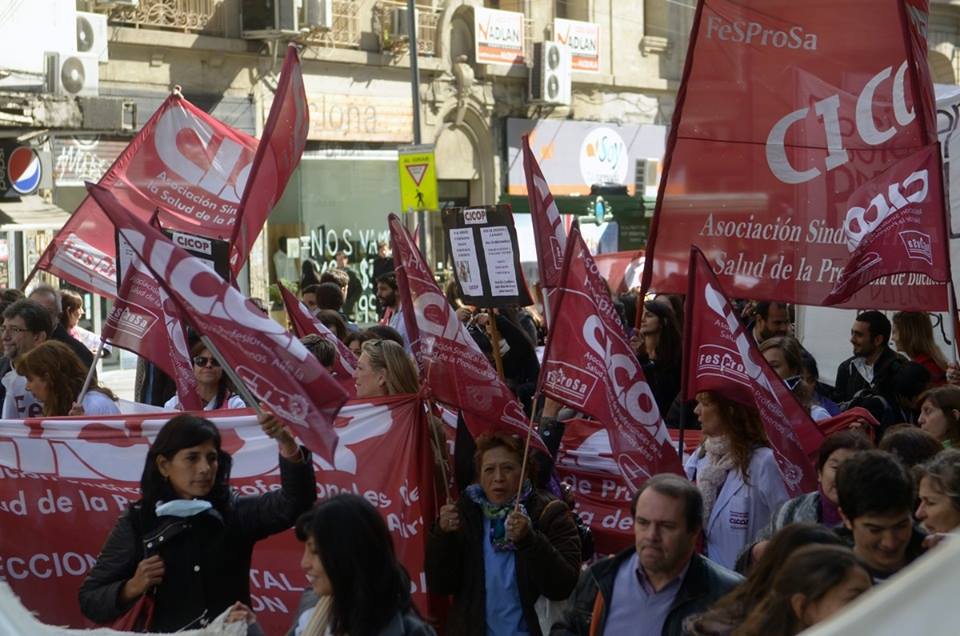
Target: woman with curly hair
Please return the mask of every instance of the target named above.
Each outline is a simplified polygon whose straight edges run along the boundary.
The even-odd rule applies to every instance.
[[[774,511],[789,498],[772,451],[769,446],[756,408],[734,402],[714,392],[698,392],[695,413],[700,420],[704,442],[690,457],[685,467],[687,475],[700,489],[704,499],[705,539],[706,557],[732,570],[740,553],[768,523]]]

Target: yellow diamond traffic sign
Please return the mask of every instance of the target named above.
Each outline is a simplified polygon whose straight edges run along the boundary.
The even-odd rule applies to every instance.
[[[402,146],[398,152],[398,161],[402,211],[407,212],[417,210],[439,210],[434,149],[434,145]]]

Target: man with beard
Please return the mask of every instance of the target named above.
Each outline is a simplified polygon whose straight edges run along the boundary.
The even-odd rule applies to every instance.
[[[791,322],[789,309],[786,304],[773,301],[761,301],[755,306],[753,327],[751,333],[755,341],[758,345],[768,338],[790,335]]]
[[[553,636],[585,636],[589,634],[653,636],[681,636],[684,618],[703,611],[742,581],[741,577],[696,553],[696,545],[703,526],[702,497],[696,486],[677,475],[661,474],[650,479],[635,493],[631,506],[634,519],[635,546],[595,564],[581,576],[569,608],[551,630]]]
[[[856,397],[869,395],[881,398],[886,402],[885,407],[890,408],[897,403],[894,381],[896,375],[906,361],[890,348],[891,323],[884,314],[878,311],[866,311],[857,315],[851,329],[851,342],[854,355],[840,364],[835,382],[834,397],[838,403],[848,402]]]
[[[394,329],[403,337],[404,347],[409,353],[410,344],[403,318],[403,308],[398,295],[398,288],[396,276],[392,271],[377,279],[376,295],[378,300],[385,309],[384,315],[380,323]]]

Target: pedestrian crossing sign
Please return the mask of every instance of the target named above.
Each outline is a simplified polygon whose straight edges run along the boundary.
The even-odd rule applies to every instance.
[[[399,150],[398,161],[402,212],[408,212],[422,210],[439,210],[434,149],[434,145],[403,146]]]

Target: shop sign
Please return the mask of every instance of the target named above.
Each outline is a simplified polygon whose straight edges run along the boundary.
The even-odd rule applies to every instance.
[[[571,67],[573,71],[594,72],[599,72],[600,36],[599,25],[593,23],[557,18],[554,21],[554,41],[567,46],[571,53]]]
[[[524,17],[522,13],[476,7],[474,11],[475,17],[475,59],[478,64],[504,64],[511,65],[524,63]]]

